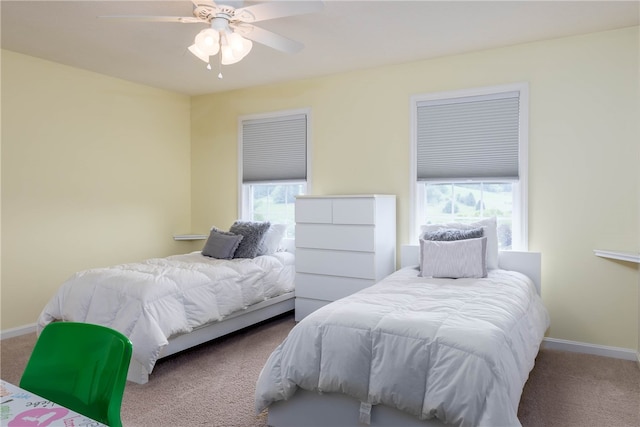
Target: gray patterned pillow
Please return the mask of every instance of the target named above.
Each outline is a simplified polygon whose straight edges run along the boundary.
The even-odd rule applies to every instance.
[[[202,251],[202,255],[219,259],[229,259],[233,258],[234,254],[243,238],[243,236],[232,233],[219,230],[217,228],[213,227]]]
[[[421,249],[420,270],[420,277],[449,278],[481,278],[487,276],[486,257],[486,253],[487,237],[468,239],[453,241],[431,241],[423,239],[420,240]]]
[[[423,239],[427,240],[436,241],[450,241],[463,240],[483,237],[483,231],[482,227],[477,227],[479,228],[466,229],[446,228],[433,231],[424,232]]]
[[[270,222],[236,221],[230,228],[230,232],[235,234],[242,235],[243,238],[235,252],[232,258],[252,258],[256,257],[258,249],[266,233],[270,226]]]

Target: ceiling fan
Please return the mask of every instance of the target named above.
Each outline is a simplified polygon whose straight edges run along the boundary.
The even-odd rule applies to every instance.
[[[308,0],[295,2],[287,1],[277,1],[258,3],[242,8],[243,0],[192,0],[193,6],[193,16],[136,16],[132,15],[118,16],[103,16],[99,18],[107,18],[128,19],[140,21],[193,23],[198,24],[209,24],[208,28],[202,30],[195,37],[194,44],[188,47],[189,51],[207,64],[207,68],[211,70],[210,57],[220,53],[220,64],[225,65],[234,64],[244,58],[252,48],[254,41],[285,53],[296,53],[305,46],[301,43],[253,25],[253,23],[278,18],[317,12],[323,9],[325,2]],[[217,77],[222,78],[221,72]]]

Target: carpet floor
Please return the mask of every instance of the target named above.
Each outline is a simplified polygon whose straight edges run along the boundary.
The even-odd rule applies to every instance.
[[[256,415],[254,411],[254,387],[261,368],[271,352],[285,337],[295,323],[292,315],[285,315],[162,360],[157,363],[149,382],[145,386],[127,382],[122,408],[122,419],[125,427],[185,427],[190,426],[239,427],[266,427],[266,412]],[[524,427],[640,427],[640,370],[635,362],[596,356],[542,349],[536,360],[536,364],[525,386],[519,408],[518,417]],[[0,378],[18,384],[36,338],[35,333],[0,341]]]

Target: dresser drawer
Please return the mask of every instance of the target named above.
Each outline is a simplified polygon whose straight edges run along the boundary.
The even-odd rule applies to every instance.
[[[336,276],[340,276],[370,279],[375,279],[375,254],[367,252],[358,252],[336,251],[316,249],[296,248],[296,271],[302,273],[309,273]]]
[[[371,198],[338,198],[333,200],[333,224],[375,224],[375,199]]]
[[[296,223],[332,223],[332,199],[313,199],[297,198],[295,205],[295,217]]]
[[[296,248],[310,248],[359,251],[368,252],[373,252],[375,249],[375,228],[371,225],[340,225],[318,224],[296,224]]]
[[[296,273],[295,286],[295,293],[296,297],[301,297],[328,300],[333,301],[347,296],[373,285],[375,282],[371,279],[366,279],[342,277],[319,275],[303,273]]]

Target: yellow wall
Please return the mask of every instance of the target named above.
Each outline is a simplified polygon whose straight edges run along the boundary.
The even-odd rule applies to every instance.
[[[3,330],[34,323],[43,307],[64,280],[77,270],[183,252],[185,243],[173,241],[172,233],[190,232],[190,97],[156,89],[2,50],[2,182],[2,277],[1,326]]]
[[[306,107],[312,108],[312,181],[314,194],[389,193],[398,195],[398,243],[409,243],[409,183],[410,95],[521,82],[530,84],[529,249],[543,253],[543,297],[552,319],[549,337],[631,349],[638,349],[638,265],[594,257],[593,249],[640,250],[638,159],[640,155],[638,120],[640,113],[638,85],[638,27],[625,29],[522,45],[282,84],[192,98],[192,218],[194,230],[205,231],[212,225],[228,227],[237,216],[237,116]]]

